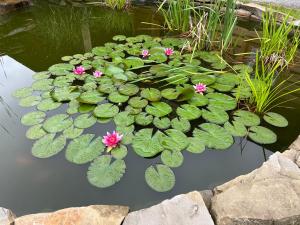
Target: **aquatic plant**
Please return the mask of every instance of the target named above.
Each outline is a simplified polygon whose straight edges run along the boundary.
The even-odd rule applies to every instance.
[[[289,123],[279,114],[270,112],[261,116],[246,110],[238,109],[239,103],[235,97],[240,80],[244,77],[244,72],[253,69],[245,65],[236,65],[232,67],[239,73],[231,73],[231,68],[214,52],[195,52],[195,58],[190,60],[191,54],[180,53],[180,49],[185,40],[172,38],[156,38],[145,35],[130,37],[118,35],[112,38],[115,42],[108,42],[103,46],[93,48],[91,52],[62,57],[63,62],[53,65],[46,71],[36,73],[33,77],[34,81],[31,87],[26,87],[15,91],[13,95],[20,100],[19,104],[24,107],[36,107],[37,109],[24,115],[21,120],[22,125],[31,126],[26,133],[27,138],[34,140],[32,154],[39,158],[49,158],[61,152],[65,148],[65,156],[68,161],[80,165],[90,163],[87,173],[87,179],[93,185],[100,188],[105,188],[115,184],[123,177],[126,169],[126,158],[129,145],[138,156],[146,158],[160,157],[161,163],[148,167],[145,172],[146,183],[154,190],[162,192],[171,190],[175,184],[175,175],[172,169],[181,166],[184,161],[183,150],[200,155],[206,148],[221,150],[229,148],[234,142],[234,136],[247,137],[260,144],[270,144],[275,142],[277,138],[276,134],[268,128],[260,126],[262,118],[271,125],[285,127]],[[105,123],[115,124],[115,131],[102,137],[87,133],[87,129]],[[77,75],[72,70],[84,67],[84,73]],[[166,48],[172,49],[172,54],[166,55]],[[149,52],[145,58],[142,53],[146,48]],[[249,90],[244,89],[241,94],[248,95]],[[210,69],[199,65],[206,63]],[[59,113],[47,112],[60,109]],[[94,76],[98,71],[101,76]],[[199,93],[195,92],[194,85]]]
[[[105,5],[109,7],[110,8],[120,10],[128,8],[130,4],[130,1],[128,0],[104,0]]]

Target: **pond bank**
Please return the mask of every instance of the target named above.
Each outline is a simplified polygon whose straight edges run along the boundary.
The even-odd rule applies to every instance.
[[[130,207],[122,206],[96,205],[92,206],[73,208],[69,208],[50,213],[42,213],[23,216],[18,218],[9,210],[3,208],[0,212],[0,224],[10,224],[14,221],[16,225],[31,225],[35,224],[52,225],[61,225],[62,221],[66,224],[82,225],[86,224],[93,225],[156,225],[160,224],[169,225],[237,225],[241,224],[246,225],[254,224],[267,225],[271,224],[282,225],[287,225],[300,224],[300,135],[290,146],[286,151],[282,153],[276,152],[259,168],[248,174],[240,176],[222,185],[218,186],[212,190],[198,191],[194,191],[186,194],[178,195],[171,199],[164,201],[157,205],[144,209],[128,213]]]

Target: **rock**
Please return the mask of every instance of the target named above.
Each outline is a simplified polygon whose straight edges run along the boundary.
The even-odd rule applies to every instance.
[[[266,11],[266,7],[262,6],[258,4],[252,3],[239,3],[238,5],[239,9],[241,9],[249,12],[253,15],[257,16],[258,18],[262,18],[263,13]]]
[[[0,224],[3,225],[12,225],[14,221],[15,217],[15,216],[11,211],[11,210],[4,208],[0,207]]]
[[[120,225],[127,214],[130,208],[123,206],[119,206],[97,205],[92,205],[90,206],[84,207],[68,208],[64,209],[51,213],[42,213],[23,216],[15,220],[15,225],[31,225],[35,224],[50,225]]]
[[[125,219],[123,225],[215,225],[207,209],[200,193],[196,191],[176,196],[170,200],[166,200],[157,205],[141,210],[129,213]]]
[[[289,148],[292,149],[299,151],[300,151],[300,134],[297,139],[293,142]]]
[[[235,12],[238,17],[247,18],[251,18],[249,17],[253,14],[252,13],[246,10],[242,9],[238,9],[236,10],[235,11]]]
[[[202,190],[204,191],[200,191],[200,193],[204,201],[207,208],[210,209],[211,205],[211,200],[213,196],[213,191],[211,190]]]
[[[0,0],[0,14],[8,13],[9,12],[23,7],[28,6],[31,4],[31,0]]]
[[[212,199],[211,212],[215,219],[217,225],[285,225],[293,225],[300,224],[300,169],[292,160],[280,153],[275,153],[270,158],[263,166],[246,175],[238,177],[214,189],[214,195]]]

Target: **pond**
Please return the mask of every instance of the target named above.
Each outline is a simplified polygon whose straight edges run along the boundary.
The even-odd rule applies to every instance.
[[[143,208],[175,195],[193,190],[210,189],[239,175],[247,173],[261,165],[264,160],[263,147],[248,141],[241,154],[240,138],[226,151],[206,150],[200,154],[193,154],[183,151],[184,161],[180,167],[172,169],[176,176],[176,184],[171,191],[163,193],[155,192],[147,186],[144,175],[145,171],[150,165],[160,162],[160,157],[145,159],[137,155],[132,148],[128,146],[128,154],[125,159],[126,163],[126,172],[121,181],[109,188],[100,189],[90,185],[86,178],[87,164],[81,165],[72,164],[66,160],[63,152],[47,159],[39,159],[32,156],[31,151],[33,142],[25,137],[27,128],[20,123],[21,117],[32,110],[20,107],[17,100],[11,97],[12,92],[22,87],[31,86],[33,71],[42,71],[47,70],[49,66],[61,62],[61,57],[90,51],[92,47],[99,46],[111,41],[115,35],[123,34],[129,37],[141,34],[147,34],[155,37],[165,35],[163,31],[145,23],[161,24],[161,18],[157,15],[154,7],[142,5],[131,9],[127,12],[117,12],[97,7],[66,7],[54,5],[50,5],[45,1],[37,1],[33,7],[1,17],[0,24],[0,51],[13,58],[1,57],[0,80],[1,87],[0,92],[2,106],[0,110],[1,139],[0,178],[2,182],[0,188],[0,205],[11,209],[19,215],[68,207],[95,204],[122,204],[130,206],[132,210]],[[290,125],[286,128],[271,128],[278,136],[278,141],[274,144],[266,146],[265,155],[269,156],[272,152],[285,150],[300,132],[298,115],[299,117],[300,102],[299,98],[287,104],[293,108],[275,110],[288,119]],[[253,29],[258,25],[240,21],[238,34],[242,40],[253,36]],[[111,131],[115,128],[112,123],[98,124],[85,130],[89,133],[104,136],[107,131]],[[239,42],[235,48],[236,52],[254,51],[257,46],[254,42]],[[59,109],[49,112],[49,116],[66,111],[67,106],[63,105]],[[248,57],[235,57],[232,61],[242,61],[246,63],[252,59]],[[291,66],[290,71],[296,76],[300,75],[299,68]],[[299,97],[298,93],[292,97]]]

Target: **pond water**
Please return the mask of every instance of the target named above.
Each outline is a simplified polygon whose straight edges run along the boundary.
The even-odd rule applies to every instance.
[[[152,159],[144,159],[136,155],[130,147],[125,161],[127,166],[126,173],[119,183],[109,188],[99,189],[90,185],[86,178],[86,172],[88,165],[79,166],[66,161],[63,152],[51,158],[45,160],[34,158],[31,154],[32,141],[27,139],[25,135],[27,128],[21,125],[20,120],[21,116],[30,111],[19,106],[17,100],[11,97],[11,93],[19,88],[31,85],[33,71],[44,71],[51,65],[59,62],[62,56],[85,52],[90,50],[92,46],[98,46],[110,41],[115,34],[123,34],[127,36],[134,36],[138,34],[148,34],[154,36],[164,35],[163,31],[156,29],[142,22],[161,24],[161,19],[153,7],[145,6],[134,7],[128,12],[118,12],[96,7],[65,7],[54,5],[50,5],[45,1],[37,1],[33,7],[0,17],[0,52],[10,56],[1,58],[0,77],[0,93],[2,105],[0,109],[1,155],[0,160],[0,206],[10,208],[18,215],[53,210],[66,207],[96,204],[122,204],[130,206],[132,210],[143,208],[175,195],[193,190],[200,190],[212,188],[229,180],[239,175],[247,173],[261,165],[264,160],[263,148],[249,141],[241,155],[241,147],[238,141],[226,151],[207,150],[200,154],[192,154],[184,151],[184,162],[182,166],[173,170],[176,176],[176,184],[172,191],[165,193],[158,193],[149,188],[144,180],[145,169],[150,165],[159,161],[159,157]],[[294,109],[282,109],[276,110],[289,120],[290,124],[287,128],[272,128],[278,135],[278,142],[267,147],[266,156],[270,156],[271,152],[284,150],[296,137],[300,133],[299,122],[300,102],[298,98],[287,105]],[[254,24],[240,22],[238,34],[243,40],[251,37]],[[111,124],[98,124],[87,131],[102,136],[112,128]],[[235,47],[235,51],[240,52],[253,51],[257,47],[255,43],[247,42],[241,42]],[[296,66],[291,68],[291,72],[296,74],[290,82],[294,82],[300,71]],[[240,57],[233,60],[248,61],[248,57]],[[298,93],[292,97],[299,97]]]

